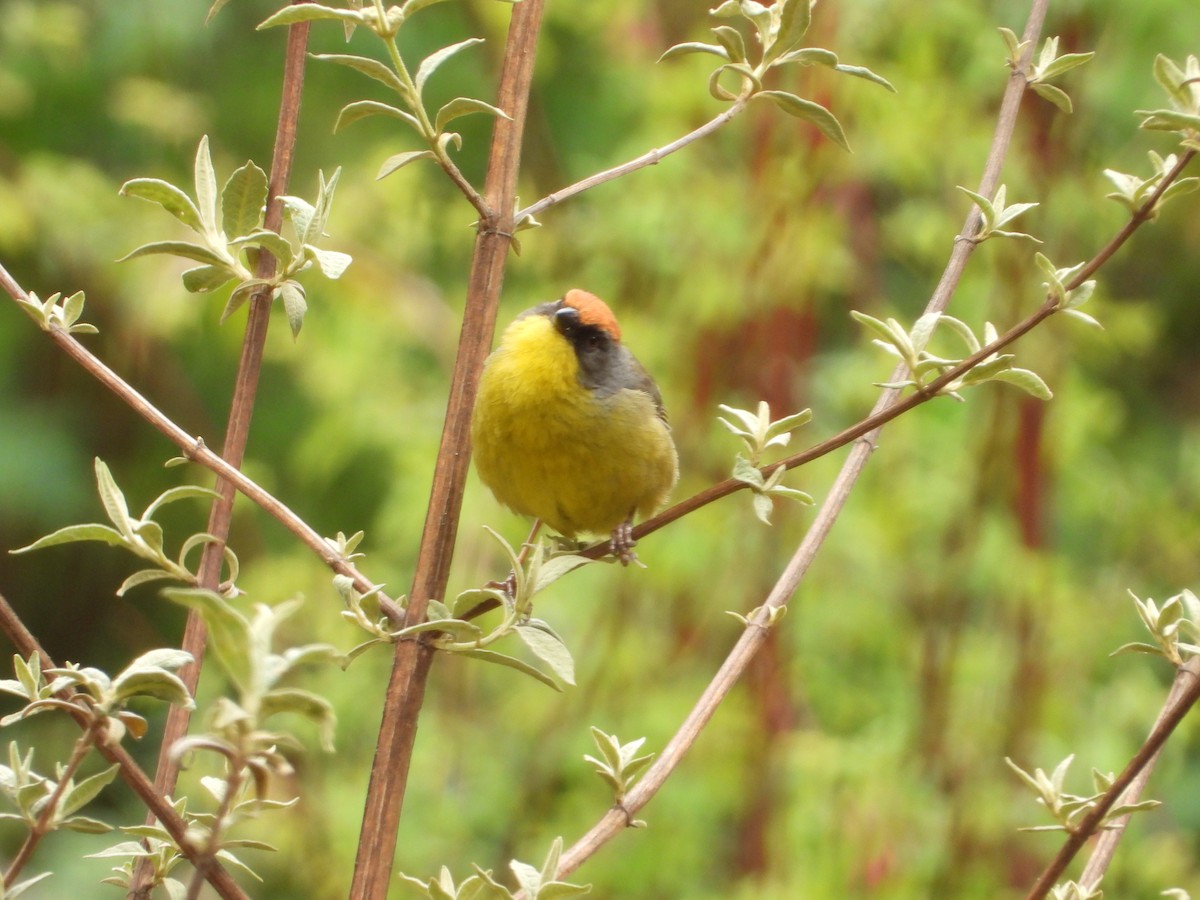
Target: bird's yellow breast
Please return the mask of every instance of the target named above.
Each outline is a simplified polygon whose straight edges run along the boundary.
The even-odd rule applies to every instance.
[[[534,314],[519,319],[507,328],[496,351],[489,357],[481,380],[472,427],[476,468],[481,478],[502,503],[519,513],[541,519],[559,532],[572,537],[580,533],[606,534],[637,512],[648,516],[664,503],[677,477],[677,458],[669,430],[650,395],[641,390],[621,389],[604,396],[580,383],[578,362],[573,348],[547,316]]]

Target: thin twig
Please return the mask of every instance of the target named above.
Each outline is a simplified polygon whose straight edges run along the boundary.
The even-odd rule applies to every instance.
[[[876,444],[881,424],[860,435],[862,439],[852,450],[808,531],[781,576],[683,723],[636,785],[628,792],[620,806],[609,810],[585,835],[561,855],[558,873],[560,878],[569,874],[627,826],[634,815],[654,796],[681,761],[767,637],[771,613],[787,604],[829,533]],[[994,193],[1001,165],[1010,145],[1020,98],[1026,86],[1024,73],[1043,22],[1048,0],[1034,0],[1023,38],[1030,41],[1030,48],[1008,82],[979,190],[986,197]],[[968,240],[957,240],[947,266],[925,312],[942,312],[953,294],[975,242]],[[881,415],[898,400],[898,389],[883,390],[872,416]],[[959,235],[968,238],[978,228],[978,212],[972,209]],[[891,379],[896,381],[905,374],[901,365]]]
[[[745,108],[748,102],[748,97],[739,97],[723,112],[691,132],[660,148],[653,149],[630,161],[583,179],[572,185],[554,192],[542,199],[518,211],[514,218],[518,223],[527,218],[535,217],[546,209],[592,188],[646,167],[657,164],[665,157],[714,132],[731,120]]]
[[[293,161],[303,84],[309,22],[300,22],[289,27],[282,85],[282,94],[268,188],[264,228],[278,234],[282,225],[283,207],[278,198],[286,194]],[[255,292],[251,299],[221,457],[235,470],[241,467],[247,444],[272,306],[271,288],[265,287]],[[220,585],[225,545],[229,533],[236,490],[234,483],[219,476],[214,489],[219,493],[212,505],[206,531],[217,539],[204,545],[197,576],[199,586],[214,590]],[[179,706],[171,706],[165,722],[154,781],[163,795],[174,795],[181,762],[172,752],[172,746],[187,733],[192,710]],[[179,676],[194,696],[201,672],[207,639],[205,623],[197,610],[188,611],[181,647],[192,655],[194,662],[180,669]],[[275,274],[276,261],[272,253],[260,253],[254,277],[267,280]],[[139,870],[139,886],[150,873],[150,863],[144,860]]]
[[[1110,827],[1100,833],[1091,854],[1079,880],[1080,884],[1098,884],[1110,865],[1131,816],[1127,815],[1111,823]],[[1162,708],[1151,729],[1151,734],[1155,733],[1174,715],[1177,708],[1182,704],[1185,692],[1192,688],[1200,677],[1200,657],[1193,657],[1178,672]],[[1157,752],[1148,757],[1144,766],[1138,771],[1126,790],[1121,793],[1117,802],[1122,805],[1134,804],[1139,801],[1152,774],[1158,758]]]
[[[428,601],[443,598],[453,552],[469,462],[470,418],[482,365],[490,347],[507,257],[512,240],[516,188],[525,119],[544,1],[524,0],[513,9],[497,94],[498,104],[512,119],[496,119],[484,190],[487,206],[494,215],[480,224],[472,260],[465,311],[440,447],[406,615],[407,626],[425,621]],[[425,641],[398,641],[366,797],[351,895],[359,900],[382,900],[388,893],[400,817],[427,678],[434,651]]]
[[[180,850],[194,864],[198,858],[187,839],[187,823],[156,789],[149,777],[122,746],[100,742],[96,748],[109,761],[118,764],[122,778],[138,797],[155,815]],[[53,660],[28,629],[4,596],[0,593],[0,628],[21,655],[27,659],[36,654],[40,659],[42,672],[56,667]],[[245,894],[224,867],[217,865],[209,873],[209,882],[224,900],[247,900]],[[57,694],[60,699],[71,701],[73,691],[65,690]],[[73,717],[81,727],[86,728],[88,723],[82,715]]]
[[[51,826],[59,805],[71,779],[90,750],[104,723],[103,718],[91,715],[84,731],[75,742],[72,753],[63,769],[59,774],[57,783],[51,794],[44,802],[42,810],[4,874],[3,888],[10,889],[43,837],[51,831]],[[81,708],[81,713],[86,714]]]
[[[1133,798],[1121,797],[1141,772],[1151,767],[1163,745],[1200,697],[1200,667],[1194,658],[1188,666],[1181,668],[1171,691],[1171,696],[1147,739],[1101,799],[1079,822],[1053,860],[1042,873],[1027,895],[1025,900],[1040,900],[1046,896],[1078,852],[1100,826],[1104,817],[1117,801],[1133,802]],[[1085,885],[1093,875],[1095,883],[1107,865],[1105,860],[1103,865],[1089,877],[1090,863],[1082,881]]]

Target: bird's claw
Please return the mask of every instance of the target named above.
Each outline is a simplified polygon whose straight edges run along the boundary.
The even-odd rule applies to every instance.
[[[637,562],[637,556],[633,549],[637,544],[632,535],[632,521],[626,521],[615,528],[612,533],[611,542],[612,552],[623,566],[627,566],[631,563]]]

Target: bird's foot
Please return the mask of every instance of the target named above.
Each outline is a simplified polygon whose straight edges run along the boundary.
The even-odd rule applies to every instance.
[[[632,563],[637,562],[637,556],[633,549],[637,545],[632,535],[632,521],[628,520],[614,528],[611,538],[612,552],[623,566],[627,566]]]
[[[509,597],[515,599],[516,593],[516,575],[515,571],[510,571],[506,579],[502,581],[490,581],[486,583],[485,587],[502,591]]]

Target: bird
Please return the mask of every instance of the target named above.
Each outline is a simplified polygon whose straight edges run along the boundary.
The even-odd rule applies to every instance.
[[[581,289],[570,289],[558,300],[541,303],[519,314],[503,333],[497,346],[484,363],[472,417],[471,434],[476,472],[500,503],[519,514],[537,519],[570,540],[584,535],[611,536],[614,555],[624,566],[635,560],[632,525],[635,514],[646,518],[664,506],[678,478],[678,459],[662,398],[656,383],[621,340],[621,329],[609,306],[597,296]]]

